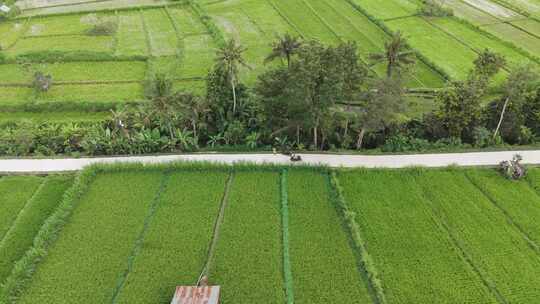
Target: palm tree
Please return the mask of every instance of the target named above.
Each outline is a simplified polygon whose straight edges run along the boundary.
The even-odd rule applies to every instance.
[[[230,82],[232,88],[233,98],[233,113],[237,112],[236,111],[237,100],[236,93],[236,84],[240,65],[249,68],[249,66],[243,58],[243,54],[247,49],[237,44],[234,38],[231,38],[226,44],[218,49],[216,60],[217,69],[218,68],[226,73],[226,76]]]
[[[177,96],[180,100],[179,106],[182,113],[181,114],[184,118],[188,120],[195,138],[198,138],[198,128],[201,123],[203,123],[205,117],[208,112],[210,112],[210,108],[204,99],[190,93],[182,93]]]
[[[414,52],[406,49],[406,39],[402,35],[401,31],[397,31],[393,36],[391,40],[385,43],[385,52],[383,53],[374,54],[370,55],[370,59],[378,62],[385,61],[387,62],[387,69],[386,73],[388,78],[392,76],[394,69],[400,69],[407,65],[412,64],[415,62]]]
[[[298,37],[294,37],[287,33],[283,36],[279,37],[276,41],[272,43],[272,50],[270,54],[265,58],[265,63],[271,62],[277,58],[285,58],[287,62],[287,66],[290,67],[291,62],[291,58],[298,50],[301,47],[302,43]]]

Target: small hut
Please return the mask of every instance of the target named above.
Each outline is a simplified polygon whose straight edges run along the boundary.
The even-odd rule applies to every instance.
[[[220,286],[177,286],[176,290],[171,304],[219,304]]]

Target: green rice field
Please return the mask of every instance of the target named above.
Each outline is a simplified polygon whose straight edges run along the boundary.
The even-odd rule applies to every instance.
[[[239,165],[233,167],[181,163],[167,166],[115,165],[89,167],[75,175],[23,176],[0,176],[0,303],[169,303],[177,285],[194,285],[202,272],[209,276],[209,284],[221,286],[221,303],[427,303],[534,303],[539,298],[540,270],[540,168],[530,168],[525,180],[509,181],[492,168],[397,169],[332,169],[312,167],[279,167]]]
[[[144,81],[148,75],[158,72],[171,73],[175,80],[175,88],[200,94],[205,94],[205,77],[213,65],[216,50],[225,38],[234,38],[247,48],[245,58],[250,68],[242,68],[241,81],[252,86],[267,67],[263,62],[277,35],[288,33],[307,39],[316,39],[329,45],[354,40],[357,44],[361,60],[376,74],[384,75],[385,67],[383,63],[373,64],[369,58],[370,54],[381,52],[392,33],[402,31],[419,59],[405,82],[409,88],[441,88],[449,80],[462,80],[466,78],[478,53],[487,48],[505,56],[511,66],[526,64],[540,65],[540,4],[535,0],[448,0],[443,3],[454,11],[454,17],[428,18],[417,14],[421,1],[417,0],[263,0],[229,0],[225,1],[193,0],[184,2],[115,0],[109,5],[100,2],[78,3],[63,2],[57,6],[33,8],[25,2],[22,15],[15,19],[0,23],[0,56],[7,58],[0,65],[0,117],[8,116],[12,113],[29,113],[28,118],[33,119],[34,114],[27,112],[27,108],[48,109],[70,114],[74,121],[87,114],[90,120],[94,111],[102,112],[124,103],[137,103],[145,100]],[[54,89],[37,95],[30,86],[36,70],[53,75]],[[86,33],[97,23],[103,21],[113,22],[118,25],[115,34],[108,36],[91,36]],[[434,107],[432,100],[425,99],[407,115],[420,116]],[[507,71],[502,71],[497,77],[496,83],[501,83],[507,76]],[[42,54],[50,54],[44,60]]]

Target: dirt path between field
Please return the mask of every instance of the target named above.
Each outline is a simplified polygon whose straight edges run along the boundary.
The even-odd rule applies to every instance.
[[[540,164],[540,150],[524,151],[481,152],[461,153],[433,154],[398,155],[341,155],[319,154],[301,154],[303,160],[295,164],[318,165],[324,165],[332,167],[341,167],[352,168],[356,167],[375,168],[399,168],[413,166],[436,167],[443,167],[451,165],[464,166],[489,166],[496,165],[502,161],[511,159],[513,155],[518,154],[522,155],[524,164]],[[289,157],[277,154],[207,154],[191,154],[148,156],[139,156],[63,159],[0,159],[0,172],[25,173],[36,172],[56,172],[80,170],[86,166],[98,163],[133,163],[140,162],[146,164],[151,164],[181,161],[203,161],[224,164],[230,164],[246,162],[261,164],[291,164]]]

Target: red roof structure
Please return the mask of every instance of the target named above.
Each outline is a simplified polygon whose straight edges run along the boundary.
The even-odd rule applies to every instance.
[[[219,304],[220,286],[177,286],[173,299],[170,304]]]

